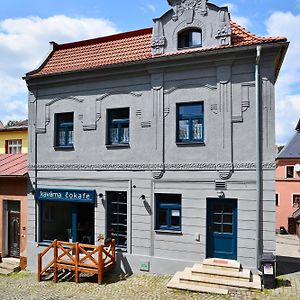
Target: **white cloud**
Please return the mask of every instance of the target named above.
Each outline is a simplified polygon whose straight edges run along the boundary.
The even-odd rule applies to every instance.
[[[238,24],[243,27],[249,30],[250,26],[252,25],[251,20],[245,17],[241,16],[231,15],[231,19]]]
[[[145,4],[140,5],[140,10],[144,13],[148,13],[150,11],[152,13],[156,12],[156,7],[154,5],[149,3],[145,3]]]
[[[238,15],[240,14],[237,13],[239,13],[237,5],[230,2],[220,5],[222,6],[220,7],[228,7],[228,10],[231,16],[231,19],[235,22],[241,26],[245,28],[249,28],[252,24],[250,19],[246,17]]]
[[[49,50],[49,41],[54,41],[58,43],[62,43],[108,35],[116,33],[117,29],[110,21],[102,19],[84,18],[72,18],[62,15],[58,15],[47,18],[34,17],[0,20],[0,104],[1,108],[0,113],[0,120],[6,121],[10,119],[22,119],[27,117],[27,91],[25,83],[21,78],[25,73],[37,67]]]
[[[271,36],[286,36],[291,43],[284,61],[279,78],[276,85],[276,126],[277,134],[276,138],[278,144],[283,144],[289,141],[289,140],[294,133],[294,129],[300,117],[300,61],[299,57],[300,49],[300,15],[295,15],[290,12],[274,12],[268,19],[266,22],[267,33]]]

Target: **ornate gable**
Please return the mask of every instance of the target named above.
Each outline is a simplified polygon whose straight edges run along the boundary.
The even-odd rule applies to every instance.
[[[160,18],[154,19],[154,25],[152,41],[152,53],[155,55],[166,53],[175,52],[179,50],[180,41],[178,39],[182,38],[178,35],[182,32],[186,31],[183,38],[187,39],[189,35],[197,32],[201,34],[201,44],[199,41],[197,45],[190,45],[188,41],[185,40],[183,44],[187,47],[213,47],[223,45],[231,45],[231,35],[230,16],[227,7],[221,7],[208,3],[207,0],[167,0],[172,9],[170,10]]]

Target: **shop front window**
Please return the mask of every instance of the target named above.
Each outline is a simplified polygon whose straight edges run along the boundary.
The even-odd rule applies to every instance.
[[[54,201],[42,201],[41,204],[40,226],[41,230],[40,239],[41,242],[51,242],[56,239],[60,241],[73,242],[77,242],[89,244],[94,244],[94,204],[88,203],[78,203]]]

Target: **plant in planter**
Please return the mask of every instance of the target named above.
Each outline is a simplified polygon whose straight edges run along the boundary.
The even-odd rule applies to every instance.
[[[99,245],[104,245],[104,242],[105,238],[104,234],[100,233],[99,235],[98,233],[97,240]]]

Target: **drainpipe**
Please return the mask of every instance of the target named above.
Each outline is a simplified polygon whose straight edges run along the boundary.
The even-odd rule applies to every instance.
[[[260,212],[261,206],[262,184],[261,168],[262,162],[262,158],[261,154],[262,144],[261,137],[262,139],[261,130],[261,92],[260,71],[261,51],[262,47],[257,45],[256,52],[255,78],[256,96],[256,191],[257,189],[256,198],[256,222],[257,220],[256,229],[256,256],[257,268],[259,268],[260,245],[260,236],[261,238],[260,229]]]

